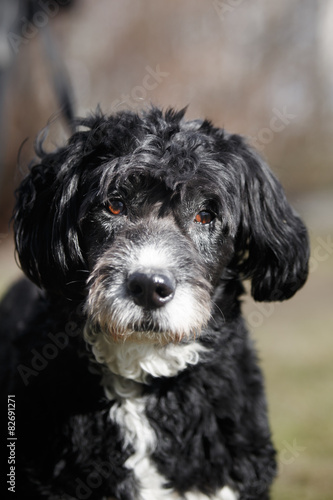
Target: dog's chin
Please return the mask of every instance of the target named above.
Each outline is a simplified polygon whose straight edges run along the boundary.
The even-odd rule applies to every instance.
[[[117,344],[123,344],[128,343],[147,344],[163,346],[170,344],[178,344],[182,342],[188,342],[196,339],[201,333],[197,331],[187,332],[181,331],[173,332],[169,330],[164,330],[157,328],[143,328],[142,325],[132,325],[127,328],[119,328],[119,325],[107,324],[109,325],[97,325],[87,324],[85,331],[85,338],[90,344],[94,344],[97,337],[101,335],[107,340]]]
[[[158,332],[150,330],[127,330],[123,332],[114,332],[110,335],[114,343],[134,343],[143,344],[166,345],[170,343],[179,343],[185,336],[171,334],[171,332]]]

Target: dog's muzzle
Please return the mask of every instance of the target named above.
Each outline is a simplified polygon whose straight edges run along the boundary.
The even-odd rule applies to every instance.
[[[211,302],[210,293],[212,288],[205,275],[205,269],[198,258],[196,250],[188,239],[179,232],[173,224],[159,221],[142,224],[117,236],[110,246],[105,250],[97,260],[88,281],[89,291],[85,309],[87,316],[87,325],[90,331],[90,340],[93,341],[93,336],[102,333],[116,341],[132,341],[162,343],[176,342],[197,337],[210,318]]]

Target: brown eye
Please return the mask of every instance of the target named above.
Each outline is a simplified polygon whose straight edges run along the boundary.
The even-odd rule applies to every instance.
[[[125,205],[122,201],[118,199],[113,199],[115,200],[110,200],[108,203],[108,208],[111,214],[118,216],[119,215],[123,215],[126,213],[126,209]]]
[[[205,224],[209,224],[215,217],[215,215],[211,212],[204,210],[202,211],[200,211],[195,217],[195,222],[205,225]]]

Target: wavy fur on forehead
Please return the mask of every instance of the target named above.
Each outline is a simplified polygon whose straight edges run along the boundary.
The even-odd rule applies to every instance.
[[[124,110],[112,116],[103,115],[99,110],[90,117],[76,120],[77,130],[65,146],[51,153],[44,152],[41,140],[36,149],[40,161],[32,165],[29,173],[17,192],[17,201],[14,217],[17,252],[23,269],[32,281],[51,292],[66,294],[70,299],[83,293],[88,268],[81,239],[83,223],[92,207],[104,203],[112,190],[132,191],[138,184],[162,186],[170,196],[183,198],[188,191],[200,192],[201,196],[219,203],[219,215],[223,221],[226,233],[235,239],[235,256],[229,270],[252,280],[252,294],[256,300],[283,300],[292,296],[305,281],[307,274],[308,245],[306,229],[287,202],[282,188],[261,158],[237,135],[229,135],[222,129],[215,128],[209,121],[184,121],[185,109],[178,112],[171,109],[165,112],[153,107],[140,114]]]

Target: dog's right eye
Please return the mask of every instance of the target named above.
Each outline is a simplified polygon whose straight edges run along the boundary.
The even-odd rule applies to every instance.
[[[112,199],[114,200],[109,200],[108,205],[108,209],[110,213],[117,216],[124,215],[126,214],[126,207],[124,203],[119,199]]]
[[[207,210],[201,210],[195,217],[195,222],[203,225],[210,224],[215,217],[215,215],[211,212]]]

